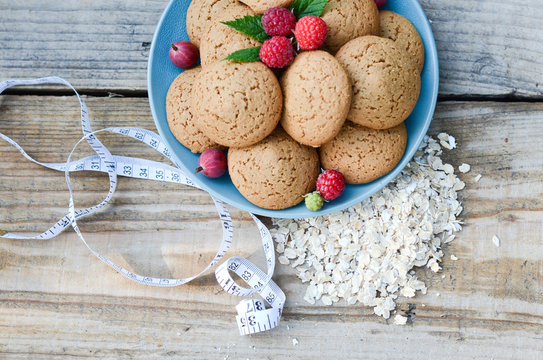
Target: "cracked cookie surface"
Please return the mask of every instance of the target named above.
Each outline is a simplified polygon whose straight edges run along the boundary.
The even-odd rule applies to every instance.
[[[167,94],[166,103],[166,110],[168,123],[171,131],[178,141],[195,153],[200,153],[211,148],[220,146],[206,136],[196,127],[191,109],[191,90],[197,75],[201,72],[200,66],[187,70],[180,74],[172,83]]]
[[[370,182],[390,172],[400,161],[404,154],[407,142],[407,132],[404,124],[385,130],[373,130],[347,121],[337,136],[319,149],[320,160],[323,168],[327,170],[332,169],[340,171],[344,176],[346,182],[352,184],[361,184]]]
[[[268,9],[274,7],[283,7],[285,8],[291,5],[294,0],[242,0],[242,2],[248,6],[254,11],[258,14],[262,14]]]
[[[224,146],[240,148],[254,144],[268,136],[276,127],[281,116],[283,98],[279,83],[273,72],[261,62],[243,63],[237,63],[226,61],[221,61],[206,66],[197,77],[192,90],[192,110],[195,116],[195,124],[204,134],[214,141]]]
[[[343,45],[352,39],[366,35],[379,35],[380,30],[379,25],[379,11],[374,0],[353,0],[347,1],[343,0],[329,0],[324,9],[322,17],[327,24],[328,32],[325,43],[329,50],[333,53],[337,52]]]
[[[282,76],[281,81],[284,97],[284,106],[281,121],[281,125],[290,136],[302,144],[317,147],[329,141],[338,134],[345,120],[350,108],[352,90],[348,75],[339,62],[331,55],[324,51],[308,51],[300,53]]]
[[[221,61],[233,52],[243,49],[260,46],[260,42],[242,33],[237,31],[218,21],[216,21],[208,26],[204,34],[201,39],[200,54],[201,62],[204,67],[214,62]]]
[[[384,11],[380,11],[380,36],[395,41],[396,45],[407,52],[415,62],[420,73],[424,67],[425,55],[424,45],[420,36],[413,24],[406,18],[401,15],[391,11],[382,10]]]
[[[187,33],[191,42],[198,47],[200,48],[201,38],[209,25],[216,21],[225,21],[249,15],[254,15],[254,12],[245,5],[235,0],[192,0],[187,11],[186,18]]]
[[[243,196],[252,203],[265,209],[284,209],[295,205],[303,201],[303,196],[313,190],[319,173],[319,161],[316,149],[300,144],[291,138],[280,126],[273,133],[262,141],[254,145],[240,149],[231,148],[228,152],[228,165],[229,173],[233,183]]]
[[[374,129],[385,129],[393,127],[404,121],[412,112],[417,102],[421,86],[420,72],[408,54],[397,46],[393,40],[374,36],[363,36],[350,41],[339,50],[336,57],[348,73],[352,85],[353,95],[350,111],[347,119],[355,123]]]

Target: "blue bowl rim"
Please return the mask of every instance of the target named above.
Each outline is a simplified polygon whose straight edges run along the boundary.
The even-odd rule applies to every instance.
[[[325,207],[310,217],[325,215],[340,211],[361,202],[370,197],[379,191],[396,177],[411,160],[418,149],[421,143],[426,135],[436,108],[439,86],[439,63],[436,44],[432,29],[425,12],[418,1],[412,1],[419,12],[423,14],[425,20],[424,25],[428,31],[431,42],[426,48],[427,55],[435,65],[433,72],[433,84],[430,90],[432,99],[431,106],[424,123],[423,130],[419,132],[414,140],[415,144],[403,157],[399,164],[389,173],[375,181],[375,185],[371,190],[342,203],[341,209]],[[219,199],[224,202],[242,210],[258,215],[276,218],[300,218],[293,214],[285,214],[280,210],[270,210],[256,207],[250,210],[233,203],[228,197],[224,195],[203,183],[188,169],[175,152],[171,151],[176,163],[191,180],[212,196]],[[155,102],[151,91],[153,55],[157,44],[157,38],[163,23],[168,13],[174,2],[179,0],[170,0],[161,17],[155,29],[149,54],[147,74],[148,98],[154,122],[161,137],[165,138],[158,125],[158,117],[155,111]]]

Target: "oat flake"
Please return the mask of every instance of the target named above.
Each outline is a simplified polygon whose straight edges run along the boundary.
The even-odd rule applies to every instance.
[[[501,243],[500,238],[496,235],[495,234],[492,238],[492,240],[494,244],[496,247],[500,247]]]
[[[400,315],[395,315],[394,320],[394,324],[399,325],[405,325],[407,322],[407,317]]]
[[[469,172],[471,168],[469,164],[464,163],[460,165],[458,169],[459,169],[460,172],[465,173]]]
[[[414,297],[417,291],[426,293],[426,285],[411,270],[415,267],[427,267],[436,272],[441,269],[439,264],[443,256],[441,245],[454,240],[454,233],[462,230],[462,221],[457,218],[463,209],[456,195],[465,185],[451,170],[452,166],[441,162],[442,147],[438,141],[426,137],[414,158],[404,169],[397,178],[386,187],[368,199],[345,210],[329,215],[305,219],[273,219],[274,227],[271,231],[276,241],[281,263],[288,263],[297,270],[298,276],[307,286],[304,300],[311,304],[319,303],[329,305],[343,299],[349,304],[361,303],[374,309],[376,314],[388,319],[395,308],[397,296]],[[446,142],[453,149],[457,144],[453,137],[443,133],[438,136],[440,142]],[[402,317],[395,321],[403,322]]]

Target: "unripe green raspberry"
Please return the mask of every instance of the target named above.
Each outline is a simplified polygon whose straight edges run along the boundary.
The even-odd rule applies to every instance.
[[[305,204],[308,209],[312,211],[317,211],[321,209],[324,203],[323,199],[319,192],[315,191],[305,196]]]

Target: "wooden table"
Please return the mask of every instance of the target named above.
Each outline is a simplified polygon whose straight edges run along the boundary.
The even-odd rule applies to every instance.
[[[413,325],[394,326],[362,306],[312,306],[301,300],[305,289],[289,267],[278,266],[275,278],[289,297],[279,329],[255,336],[239,337],[234,322],[236,298],[222,292],[211,273],[185,287],[169,289],[148,288],[126,280],[92,256],[71,230],[50,241],[0,241],[0,359],[104,358],[119,359],[281,359],[390,358],[421,359],[434,358],[543,359],[543,9],[540,0],[420,0],[433,26],[439,51],[441,70],[440,99],[430,133],[448,132],[456,137],[460,147],[446,154],[446,160],[457,166],[464,162],[472,164],[472,172],[461,176],[469,184],[461,193],[466,227],[446,249],[442,274],[418,270],[430,288],[428,294],[400,300],[399,309],[415,304]],[[68,79],[85,95],[95,129],[111,126],[137,126],[154,130],[146,93],[146,65],[152,34],[167,0],[82,1],[0,0],[0,79],[57,75]],[[212,257],[219,241],[220,225],[210,198],[203,192],[173,185],[121,179],[114,202],[106,210],[81,222],[82,229],[93,247],[130,269],[158,276],[185,276],[195,273]],[[0,98],[0,131],[16,140],[41,161],[63,161],[80,134],[77,100],[68,90],[56,87],[14,88]],[[67,210],[67,193],[63,175],[32,165],[5,142],[0,142],[0,229],[32,233],[44,230]],[[231,253],[260,261],[258,234],[247,213],[232,209],[236,226],[235,243]],[[79,206],[94,204],[104,195],[108,180],[102,175],[74,175]],[[132,141],[106,136],[104,141],[114,153],[161,159]],[[502,239],[499,249],[491,240],[495,233]],[[469,179],[478,173],[484,175],[478,184]],[[451,262],[449,254],[455,254],[460,260]]]

